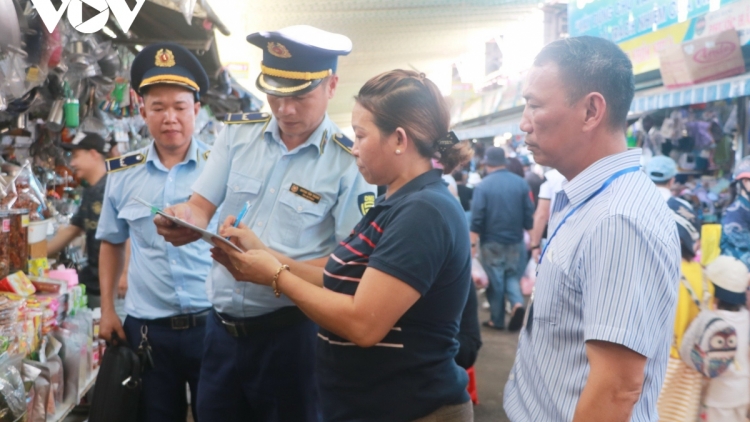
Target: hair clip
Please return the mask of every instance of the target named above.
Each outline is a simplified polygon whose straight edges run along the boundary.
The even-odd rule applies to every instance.
[[[444,152],[448,150],[458,143],[460,142],[458,138],[453,131],[449,131],[447,134],[437,141],[437,150],[440,152]]]

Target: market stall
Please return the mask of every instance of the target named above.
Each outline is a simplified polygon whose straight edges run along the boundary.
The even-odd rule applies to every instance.
[[[220,120],[226,112],[257,111],[263,103],[239,86],[229,72],[221,66],[213,39],[213,30],[227,31],[205,1],[147,1],[127,32],[123,32],[112,15],[101,31],[81,33],[64,16],[51,33],[30,0],[0,0],[0,421],[62,421],[92,385],[106,344],[98,338],[98,310],[87,309],[86,288],[78,282],[77,269],[87,260],[83,245],[71,247],[54,259],[47,257],[47,242],[59,227],[66,225],[79,206],[84,182],[75,178],[62,145],[80,140],[82,132],[95,133],[108,140],[106,153],[112,157],[146,146],[151,140],[140,114],[141,100],[129,86],[129,68],[135,53],[149,43],[168,40],[183,44],[195,53],[211,78],[211,89],[202,96],[202,107],[196,122],[196,137],[210,145],[223,125]],[[83,23],[94,16],[96,10],[83,8]]]

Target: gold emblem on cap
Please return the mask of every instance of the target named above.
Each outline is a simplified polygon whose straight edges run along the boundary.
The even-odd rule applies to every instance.
[[[272,42],[268,42],[268,49],[269,53],[277,57],[282,58],[290,58],[292,57],[290,53],[286,47],[280,43]]]
[[[172,51],[168,49],[161,49],[157,51],[155,59],[155,65],[159,67],[171,67],[175,66],[175,59]]]

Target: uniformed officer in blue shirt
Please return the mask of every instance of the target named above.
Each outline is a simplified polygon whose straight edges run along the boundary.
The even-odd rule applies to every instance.
[[[147,46],[135,58],[131,71],[131,85],[143,96],[144,104],[141,113],[154,140],[151,145],[128,155],[107,161],[108,177],[96,239],[101,239],[100,268],[102,314],[100,335],[108,341],[115,334],[135,349],[151,347],[149,363],[143,376],[139,421],[170,422],[185,422],[187,412],[185,382],[189,383],[194,404],[196,398],[207,315],[211,305],[206,296],[205,280],[211,268],[210,245],[204,241],[178,248],[168,243],[156,233],[150,208],[135,200],[140,199],[160,208],[186,201],[192,193],[191,186],[206,166],[209,150],[207,146],[193,137],[195,118],[200,108],[199,98],[208,88],[208,78],[197,59],[186,49],[176,44],[162,43]],[[116,282],[120,276],[125,258],[125,242],[130,237],[131,242],[128,272],[129,287],[125,307],[127,315],[123,326],[115,313],[113,302]],[[209,230],[215,230],[216,218],[210,221]]]
[[[266,93],[273,116],[258,114],[231,115],[212,150],[206,170],[193,186],[194,193],[188,202],[167,210],[203,226],[221,205],[220,221],[239,214],[245,203],[249,202],[249,210],[241,221],[255,232],[270,247],[295,259],[312,261],[323,267],[328,256],[339,242],[348,236],[356,224],[373,204],[375,188],[364,181],[351,154],[352,141],[343,136],[326,114],[327,105],[337,87],[338,77],[335,73],[338,56],[348,54],[352,43],[347,37],[306,26],[294,26],[275,32],[261,32],[248,35],[249,42],[263,49],[263,60],[256,86]],[[235,280],[222,264],[214,263],[208,282],[208,295],[214,309],[207,322],[206,341],[198,400],[198,417],[211,421],[318,421],[320,416],[314,370],[317,327],[285,296],[277,298],[270,288]],[[172,226],[165,218],[157,217],[158,231],[177,246],[198,239],[192,232]]]

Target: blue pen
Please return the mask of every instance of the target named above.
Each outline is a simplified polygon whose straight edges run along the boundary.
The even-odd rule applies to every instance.
[[[235,221],[233,225],[234,229],[238,227],[242,219],[244,218],[248,211],[250,207],[250,205],[249,201],[246,201],[238,216],[237,216]],[[226,240],[230,240],[230,237],[226,237]]]

